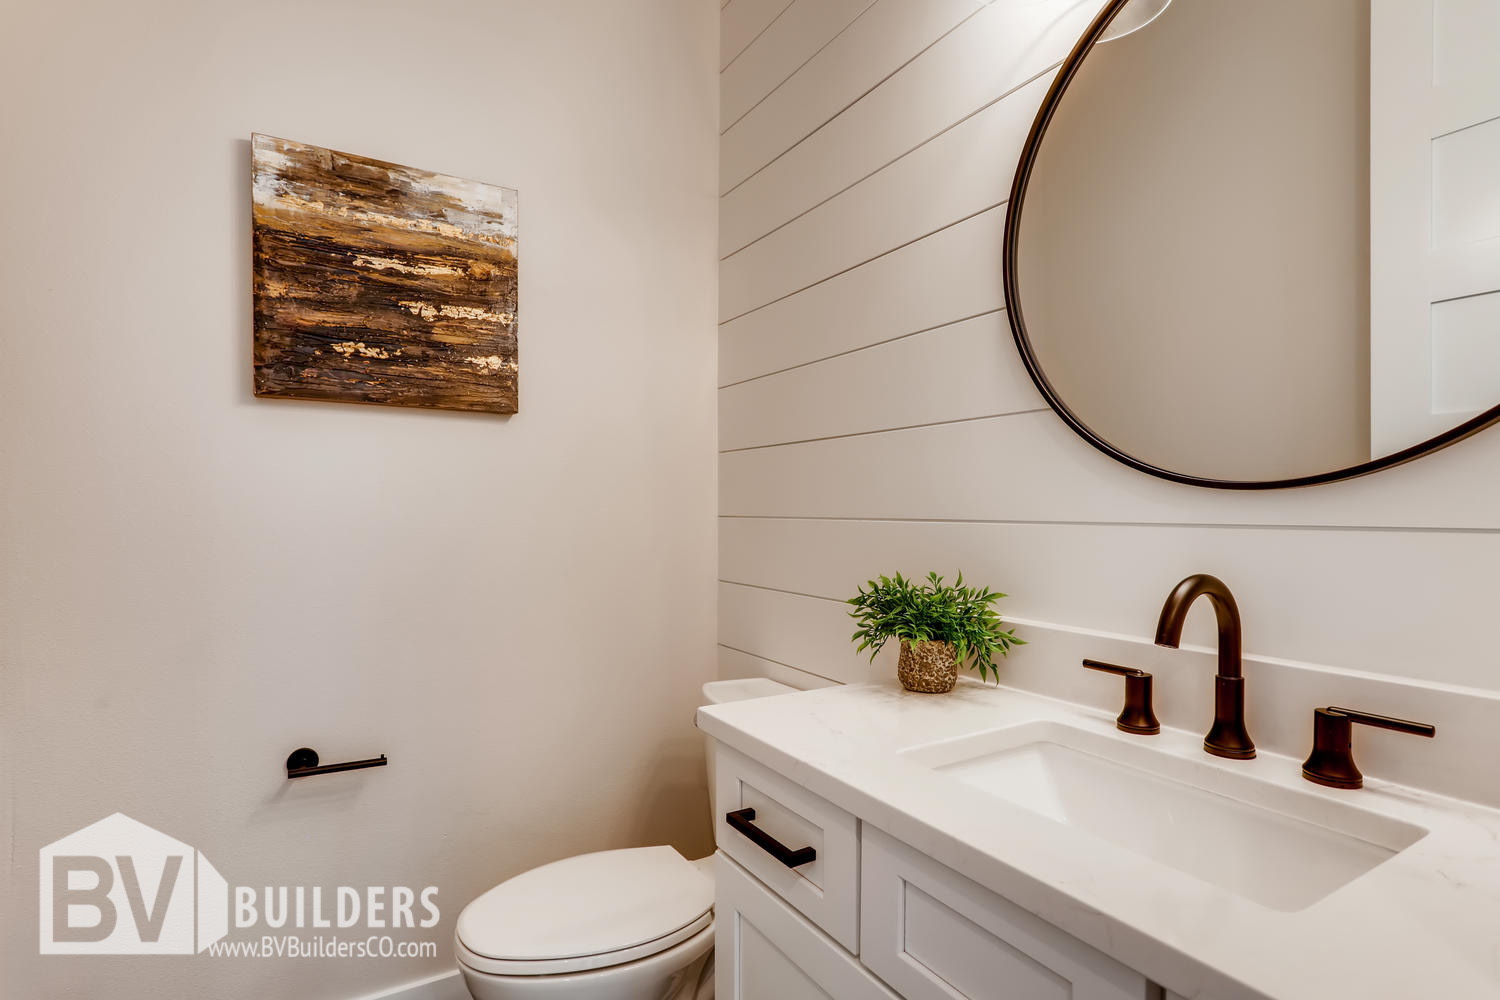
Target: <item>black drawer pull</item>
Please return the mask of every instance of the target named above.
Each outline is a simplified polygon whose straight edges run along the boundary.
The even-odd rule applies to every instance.
[[[810,846],[797,849],[789,848],[766,832],[755,826],[753,822],[756,813],[754,808],[745,808],[737,811],[728,812],[725,817],[728,824],[788,868],[795,868],[813,861],[816,857],[816,850]]]

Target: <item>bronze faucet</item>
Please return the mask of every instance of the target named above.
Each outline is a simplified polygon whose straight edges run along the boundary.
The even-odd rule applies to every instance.
[[[1160,615],[1155,642],[1160,646],[1175,648],[1179,646],[1184,622],[1190,606],[1200,597],[1207,596],[1214,607],[1218,626],[1218,672],[1215,678],[1215,717],[1211,728],[1204,741],[1204,750],[1210,754],[1231,759],[1251,759],[1257,754],[1244,722],[1244,684],[1241,655],[1242,630],[1238,607],[1228,587],[1218,578],[1205,574],[1195,574],[1181,581],[1167,598]]]

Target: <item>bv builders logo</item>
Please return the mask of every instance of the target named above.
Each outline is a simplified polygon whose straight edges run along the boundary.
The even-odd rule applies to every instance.
[[[397,940],[388,935],[318,936],[266,935],[253,939],[222,941],[230,932],[231,886],[197,850],[118,812],[43,848],[40,854],[40,949],[42,954],[209,954],[246,957],[436,957],[436,942]],[[234,929],[267,928],[432,928],[439,922],[435,887],[428,886],[418,895],[404,886],[373,886],[361,891],[343,885],[330,892],[325,914],[323,886],[267,886],[262,897],[251,886],[234,888]]]
[[[229,890],[227,882],[203,856],[193,848],[118,812],[43,848],[40,866],[40,941],[42,954],[195,954],[228,934]]]

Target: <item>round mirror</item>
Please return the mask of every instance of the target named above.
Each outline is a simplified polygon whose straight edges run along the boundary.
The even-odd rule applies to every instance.
[[[1013,331],[1028,369],[1053,408],[1094,446],[1144,472],[1195,485],[1251,489],[1319,483],[1375,471],[1450,444],[1500,419],[1500,73],[1491,54],[1500,46],[1500,3],[1336,0],[1111,0],[1059,71],[1021,158],[1007,220],[1006,288]]]

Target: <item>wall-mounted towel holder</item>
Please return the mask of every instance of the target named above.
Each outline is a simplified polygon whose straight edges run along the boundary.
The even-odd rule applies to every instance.
[[[324,765],[319,765],[319,756],[314,749],[303,747],[292,752],[285,761],[288,779],[374,767],[384,766],[389,762],[383,753],[379,757]]]

